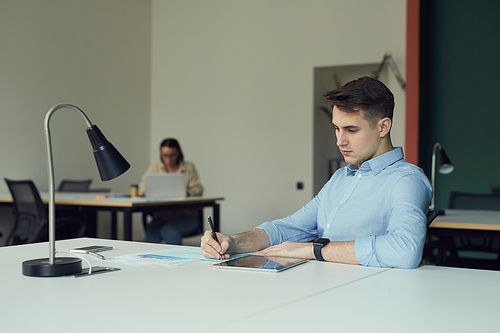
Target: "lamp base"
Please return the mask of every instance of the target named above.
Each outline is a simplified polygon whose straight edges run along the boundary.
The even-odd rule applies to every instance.
[[[22,271],[23,275],[29,276],[40,277],[55,277],[60,276],[73,275],[81,272],[82,268],[81,259],[68,257],[59,257],[54,259],[54,263],[52,264],[49,263],[49,258],[35,259],[22,262]]]

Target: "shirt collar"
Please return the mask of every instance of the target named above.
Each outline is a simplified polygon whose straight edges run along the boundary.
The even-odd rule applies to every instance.
[[[403,159],[404,155],[403,154],[402,147],[397,147],[392,150],[367,161],[364,162],[359,170],[366,172],[372,171],[375,175],[377,174],[388,166],[399,160]],[[349,164],[346,169],[347,169],[347,176],[351,176],[355,174],[358,170],[357,165]]]

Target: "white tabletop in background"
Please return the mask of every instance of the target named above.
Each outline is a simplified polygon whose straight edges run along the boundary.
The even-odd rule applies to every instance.
[[[500,210],[469,210],[449,209],[445,209],[445,215],[439,215],[434,221],[443,222],[469,223],[476,224],[500,224]]]

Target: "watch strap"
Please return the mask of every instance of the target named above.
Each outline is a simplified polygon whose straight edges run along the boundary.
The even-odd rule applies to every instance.
[[[325,261],[322,255],[321,251],[323,247],[324,246],[329,243],[329,239],[323,238],[318,238],[313,241],[313,249],[315,258],[319,261]]]

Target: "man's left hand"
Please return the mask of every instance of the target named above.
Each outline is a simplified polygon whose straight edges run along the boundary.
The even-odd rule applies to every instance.
[[[256,255],[266,256],[283,257],[288,257],[308,259],[314,259],[313,244],[311,243],[306,243],[288,242],[288,241],[278,245],[271,246],[260,251],[256,252]]]

